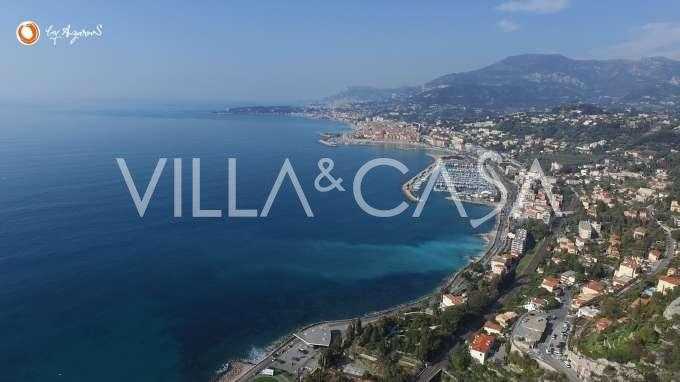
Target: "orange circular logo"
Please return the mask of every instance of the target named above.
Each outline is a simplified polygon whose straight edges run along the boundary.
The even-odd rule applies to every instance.
[[[17,38],[21,44],[28,46],[35,44],[38,40],[40,36],[40,30],[37,23],[32,21],[25,21],[20,23],[18,27],[16,32]]]

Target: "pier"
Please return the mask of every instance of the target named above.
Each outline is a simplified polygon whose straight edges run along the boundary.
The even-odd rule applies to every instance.
[[[419,198],[415,195],[424,181],[425,182],[432,172],[437,164],[437,160],[418,173],[402,185],[402,192],[407,199],[411,202],[415,203],[419,202]]]

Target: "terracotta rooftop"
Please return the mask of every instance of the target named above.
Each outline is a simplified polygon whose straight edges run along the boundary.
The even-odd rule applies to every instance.
[[[465,303],[466,302],[466,298],[464,296],[460,295],[447,294],[443,296],[443,297],[447,299],[454,305],[461,305]]]
[[[676,286],[680,285],[680,278],[679,278],[672,276],[665,275],[659,277],[659,280],[662,280],[668,283]]]
[[[476,351],[486,354],[490,351],[495,341],[495,337],[487,334],[480,333],[475,335],[474,339],[470,345],[469,348]]]
[[[589,289],[594,290],[598,292],[602,292],[604,289],[604,287],[600,282],[596,281],[592,280],[594,281],[591,281],[585,286]]]
[[[639,269],[641,266],[637,259],[632,257],[629,257],[624,260],[623,265],[629,268],[634,269]]]
[[[537,297],[533,298],[532,297],[532,302],[536,305],[543,305],[545,304],[545,300],[540,298],[535,298]]]
[[[546,277],[541,284],[550,287],[554,287],[558,285],[559,285],[560,281],[559,279],[552,277]]]
[[[600,332],[605,330],[611,326],[613,322],[610,319],[606,318],[602,318],[597,321],[596,326],[597,331],[599,331]]]
[[[503,329],[503,327],[499,324],[495,322],[488,320],[487,320],[484,325],[484,328],[488,328],[488,329],[497,331],[501,332]]]
[[[637,308],[637,307],[642,305],[643,306],[648,305],[650,301],[649,298],[637,298],[628,306],[631,308]]]

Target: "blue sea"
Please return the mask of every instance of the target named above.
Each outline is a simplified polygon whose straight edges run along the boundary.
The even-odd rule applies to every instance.
[[[325,319],[343,318],[385,308],[425,295],[481,251],[485,242],[477,235],[492,229],[491,222],[475,230],[442,195],[433,194],[420,219],[412,218],[413,204],[404,214],[391,218],[375,218],[360,210],[352,194],[352,180],[357,169],[369,160],[382,157],[400,160],[410,169],[405,175],[392,168],[376,168],[365,177],[362,188],[367,202],[379,208],[391,208],[403,201],[400,184],[431,162],[424,151],[381,146],[347,146],[333,148],[318,144],[318,133],[345,130],[346,126],[335,122],[278,116],[213,115],[210,108],[119,107],[109,109],[0,107],[0,381],[206,381],[223,362],[235,358],[257,358],[266,346],[300,325]],[[290,159],[315,216],[308,219],[289,181],[285,182],[267,218],[227,218],[228,158],[237,158],[237,207],[261,210],[285,158]],[[170,158],[143,218],[139,216],[114,158],[124,157],[139,190],[143,193],[159,158]],[[223,218],[191,218],[191,158],[201,158],[201,209],[223,209]],[[345,191],[318,192],[314,187],[319,159],[327,157],[334,160],[333,177],[342,178]],[[173,158],[183,158],[183,218],[173,217]],[[467,205],[468,214],[478,217],[489,212],[487,207]]]

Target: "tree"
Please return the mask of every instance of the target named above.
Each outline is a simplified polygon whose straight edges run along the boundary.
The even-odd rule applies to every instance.
[[[595,263],[592,267],[590,271],[591,277],[599,279],[601,279],[607,276],[608,275],[608,271],[607,270],[603,265],[599,263]]]
[[[440,322],[441,328],[443,332],[449,335],[453,335],[458,328],[458,326],[463,317],[465,313],[462,308],[456,307],[452,307],[442,312],[440,316]]]
[[[333,338],[329,347],[321,351],[319,358],[319,364],[322,368],[326,369],[334,367],[338,365],[342,361],[343,353],[342,354],[341,339],[339,338]]]
[[[620,309],[619,306],[619,301],[615,298],[610,296],[604,297],[601,307],[601,312],[603,316],[608,317],[617,317]]]
[[[432,331],[428,329],[424,329],[421,336],[420,341],[416,349],[416,354],[417,358],[424,362],[430,361],[433,357],[440,349],[442,345],[442,340],[439,336],[435,335]]]
[[[454,349],[452,355],[450,359],[450,363],[453,370],[458,372],[462,372],[466,370],[471,363],[471,358],[468,351],[463,344],[458,344]]]

